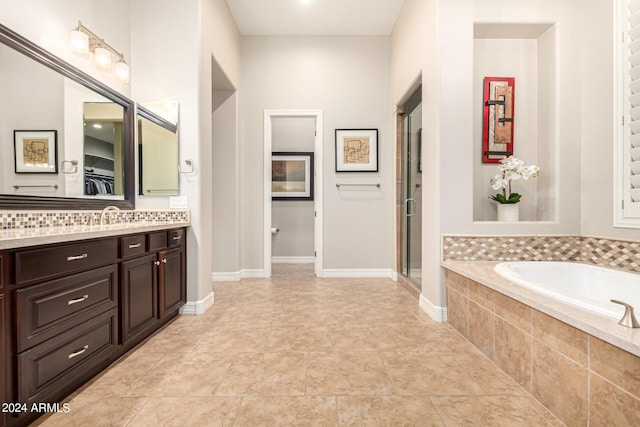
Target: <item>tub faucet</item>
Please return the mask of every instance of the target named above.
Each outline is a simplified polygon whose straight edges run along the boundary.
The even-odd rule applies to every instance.
[[[618,323],[623,326],[631,328],[640,328],[640,324],[635,317],[634,313],[634,309],[631,305],[619,300],[611,299],[611,302],[625,306],[625,312],[622,318]]]
[[[102,211],[100,215],[100,219],[99,221],[100,225],[104,225],[105,223],[105,216],[108,220],[109,225],[111,222],[109,214],[111,212],[117,211],[121,210],[118,207],[114,206],[106,206]]]

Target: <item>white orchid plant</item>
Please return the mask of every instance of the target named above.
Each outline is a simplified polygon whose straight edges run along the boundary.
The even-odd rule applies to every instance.
[[[489,198],[501,204],[514,204],[519,202],[521,198],[520,194],[511,192],[512,181],[519,180],[526,180],[537,177],[539,172],[539,167],[535,165],[525,166],[523,161],[518,159],[513,156],[501,159],[498,168],[499,173],[493,176],[489,182],[493,190],[501,190],[501,192],[491,196]]]

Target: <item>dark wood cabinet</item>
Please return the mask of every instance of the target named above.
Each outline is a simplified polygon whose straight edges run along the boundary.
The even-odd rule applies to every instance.
[[[116,308],[118,303],[117,292],[117,265],[110,265],[93,270],[19,289],[16,292],[16,316],[20,326],[17,338],[17,351],[20,352],[53,337],[75,325],[89,320],[97,313]]]
[[[109,356],[115,351],[117,344],[117,315],[115,310],[109,310],[57,336],[18,355],[19,388],[18,401],[25,403],[30,407],[32,403],[47,402],[54,402],[73,390],[88,379],[92,375],[98,372],[108,365]]]
[[[186,301],[186,255],[184,241],[185,229],[159,231],[125,238],[121,238],[120,247],[121,256],[126,257],[120,262],[121,290],[121,342],[124,352],[142,340],[177,314],[179,309]]]
[[[174,314],[186,301],[186,267],[185,252],[182,246],[177,248],[163,251],[158,254],[160,263],[159,268],[159,317],[163,319]]]
[[[114,237],[0,251],[0,401],[24,404],[59,402],[178,314],[180,308],[186,301],[186,229],[181,228]],[[26,425],[37,417],[38,413],[0,414],[0,427],[14,427]]]
[[[121,343],[125,344],[132,340],[139,341],[148,335],[147,331],[155,328],[158,315],[157,303],[158,299],[157,284],[158,268],[156,254],[149,254],[135,259],[124,261],[120,264],[121,276]]]

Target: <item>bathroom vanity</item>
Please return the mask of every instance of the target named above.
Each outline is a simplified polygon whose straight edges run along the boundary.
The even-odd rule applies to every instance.
[[[105,237],[82,238],[82,233],[73,234],[73,241],[39,244],[52,238],[34,238],[34,245],[21,246],[0,251],[0,329],[2,349],[0,353],[0,396],[3,403],[0,426],[25,425],[43,413],[55,410],[53,406],[45,407],[40,404],[54,405],[177,315],[180,308],[186,301],[186,227],[182,224],[165,224],[143,227],[106,227],[112,229],[86,234]]]

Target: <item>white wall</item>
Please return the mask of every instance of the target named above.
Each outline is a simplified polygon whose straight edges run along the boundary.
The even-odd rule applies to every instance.
[[[233,94],[213,112],[212,131],[212,210],[212,232],[214,237],[212,250],[213,264],[213,271],[215,275],[222,275],[222,278],[228,280],[228,277],[239,277],[240,268],[239,225],[238,188],[239,190],[237,131],[236,123],[237,109],[237,94]]]
[[[433,307],[444,306],[444,290],[441,285],[440,260],[440,244],[441,226],[440,207],[441,203],[440,180],[440,118],[439,105],[441,97],[440,82],[441,76],[438,62],[440,54],[437,42],[438,16],[438,0],[406,0],[392,33],[391,78],[392,83],[391,100],[392,104],[398,105],[412,92],[417,78],[422,76],[422,125],[423,129],[422,142],[422,240],[422,295]],[[458,121],[454,120],[449,124],[457,125]]]
[[[62,174],[15,174],[14,130],[57,130],[59,160],[64,158],[64,144],[65,138],[64,115],[65,98],[64,81],[62,77],[45,66],[35,63],[24,55],[2,45],[0,52],[2,67],[0,71],[0,139],[0,194],[26,194],[48,196],[55,194],[65,196],[64,181]],[[12,185],[52,185],[56,184],[61,187],[56,191],[48,188],[15,190]],[[82,123],[82,114],[77,120]]]
[[[314,257],[314,202],[292,200],[284,201],[274,200],[272,204],[272,226],[279,228],[279,233],[272,235],[272,257]],[[280,117],[272,117],[272,152],[314,152],[316,118],[298,117],[294,118]]]
[[[581,1],[582,33],[583,43],[581,47],[581,70],[582,112],[581,205],[582,215],[581,230],[583,234],[587,235],[640,240],[640,229],[613,228],[613,123],[619,124],[620,117],[612,117],[613,103],[613,70],[610,60],[613,56],[613,7],[611,3],[594,0]]]
[[[537,73],[538,51],[536,39],[510,38],[506,39],[474,39],[474,95],[473,99],[474,111],[474,136],[473,153],[474,168],[473,191],[474,201],[473,212],[475,221],[484,221],[497,220],[496,203],[488,198],[496,193],[489,185],[490,178],[497,173],[497,164],[482,163],[481,159],[483,147],[483,83],[485,77],[514,77],[514,156],[524,161],[526,165],[535,164],[541,166],[543,171],[548,168],[538,163],[538,139],[537,135],[538,123],[537,110],[538,100],[538,77]],[[514,182],[512,191],[522,195],[520,206],[520,220],[537,220],[537,180]]]
[[[40,46],[84,71],[126,96],[130,94],[130,86],[118,82],[113,73],[105,73],[97,70],[92,61],[93,55],[86,59],[72,54],[69,47],[69,33],[80,21],[124,55],[128,62],[130,58],[130,6],[135,3],[128,0],[111,0],[107,2],[100,0],[69,0],[61,1],[39,0],[0,0],[0,22]]]
[[[114,75],[98,71],[93,64],[92,57],[85,59],[72,54],[69,48],[69,31],[76,26],[79,20],[102,37],[115,48],[124,54],[126,59],[130,61],[130,2],[126,0],[117,0],[106,2],[98,0],[67,0],[63,2],[53,2],[46,0],[0,0],[0,22],[4,25],[55,55],[63,59],[126,96],[130,95],[130,86],[119,83]],[[64,92],[60,92],[59,111],[60,115],[55,123],[67,123],[59,126],[48,125],[52,129],[58,129],[59,156],[58,163],[71,153],[65,153],[65,148],[76,147],[82,144],[82,140],[76,141],[74,133],[64,132],[69,129],[68,123],[73,119],[67,117],[63,120],[62,115],[69,106],[64,106]],[[76,184],[71,175],[64,176],[60,173],[55,177],[60,188],[55,195],[65,195],[65,185]],[[2,153],[4,159],[7,152],[13,159],[13,136],[9,139],[3,139]],[[19,179],[23,183],[42,183],[44,177],[32,176],[25,176]],[[20,128],[32,129],[36,126],[45,126],[40,113],[38,122],[24,123]],[[79,186],[67,188],[67,194],[76,196],[83,195],[77,192],[77,188],[82,188],[82,182]],[[12,177],[7,183],[13,186]],[[50,191],[39,195],[51,195]],[[34,84],[45,80],[39,79]]]
[[[579,11],[582,7],[578,0],[558,2],[551,0],[512,3],[495,0],[472,0],[425,2],[407,0],[394,28],[393,41],[393,101],[397,101],[410,85],[412,76],[422,67],[424,120],[424,129],[431,129],[424,158],[428,172],[423,177],[425,207],[423,217],[423,295],[429,306],[442,307],[445,303],[442,270],[439,266],[440,249],[439,238],[442,233],[475,234],[580,233],[580,192],[581,112],[580,55],[581,37]],[[554,23],[555,27],[555,137],[558,143],[554,153],[561,167],[548,172],[555,177],[556,214],[553,221],[506,224],[473,220],[474,163],[479,159],[474,145],[478,136],[474,129],[474,23]],[[437,70],[432,67],[435,59]]]
[[[239,80],[237,74],[239,59],[239,34],[224,0],[182,2],[147,0],[135,0],[132,7],[133,22],[132,33],[134,56],[138,61],[139,68],[135,72],[132,64],[132,83],[136,100],[144,102],[172,101],[180,104],[180,160],[184,167],[184,160],[191,159],[195,165],[194,173],[180,175],[180,193],[187,196],[192,215],[192,225],[189,237],[188,289],[187,294],[189,302],[197,304],[196,311],[206,307],[211,301],[212,252],[213,244],[211,183],[212,179],[212,74],[211,59],[215,54],[220,65],[234,82]],[[137,198],[137,208],[167,208],[169,199],[165,197],[145,197]],[[167,23],[171,23],[172,31],[167,31]],[[172,53],[167,61],[167,51]]]
[[[223,76],[225,90],[240,90],[240,53],[241,41],[239,32],[225,0],[201,0],[201,20],[199,24],[202,37],[200,49],[199,80],[199,103],[200,107],[199,124],[200,136],[199,157],[202,163],[201,169],[202,177],[200,195],[202,221],[201,238],[208,244],[207,251],[203,251],[203,257],[209,257],[201,270],[203,280],[206,273],[210,278],[214,270],[212,258],[214,244],[220,251],[231,246],[232,265],[239,265],[240,230],[238,226],[239,196],[237,183],[240,177],[237,165],[238,157],[238,132],[237,95],[233,95],[233,105],[232,120],[225,124],[230,128],[225,133],[231,137],[223,142],[234,146],[232,156],[226,159],[237,164],[228,166],[233,169],[232,181],[235,185],[234,192],[227,192],[224,201],[236,217],[236,222],[229,224],[233,228],[229,230],[232,241],[224,240],[229,235],[217,236],[214,232],[213,223],[215,219],[213,205],[218,195],[213,179],[212,165],[214,165],[213,154],[213,146],[221,142],[216,140],[214,133],[214,104],[214,91],[222,88],[216,80]]]
[[[167,101],[179,103],[179,159],[193,159],[196,166],[196,172],[179,176],[180,194],[186,196],[191,214],[192,226],[188,234],[187,300],[192,303],[202,301],[211,294],[210,279],[211,275],[210,232],[204,231],[209,220],[202,217],[200,188],[208,186],[201,183],[206,179],[202,174],[208,167],[202,166],[199,154],[200,139],[199,122],[200,108],[198,98],[199,91],[200,37],[199,29],[200,11],[197,2],[185,2],[178,4],[168,0],[136,0],[132,5],[131,31],[132,45],[131,82],[133,98],[142,103],[147,103]],[[147,209],[164,209],[169,207],[169,198],[165,196],[136,196],[136,208]],[[180,31],[166,31],[167,22]]]
[[[392,221],[394,201],[393,195],[395,142],[392,129],[392,116],[389,107],[389,39],[384,37],[244,37],[242,49],[241,135],[242,199],[242,266],[246,269],[264,269],[262,235],[265,226],[262,219],[264,178],[263,165],[263,110],[268,109],[323,109],[324,127],[323,213],[324,227],[324,269],[391,269],[393,264],[390,252],[394,246]],[[335,128],[379,128],[379,173],[335,173]],[[381,183],[380,190],[337,191],[336,182]]]

